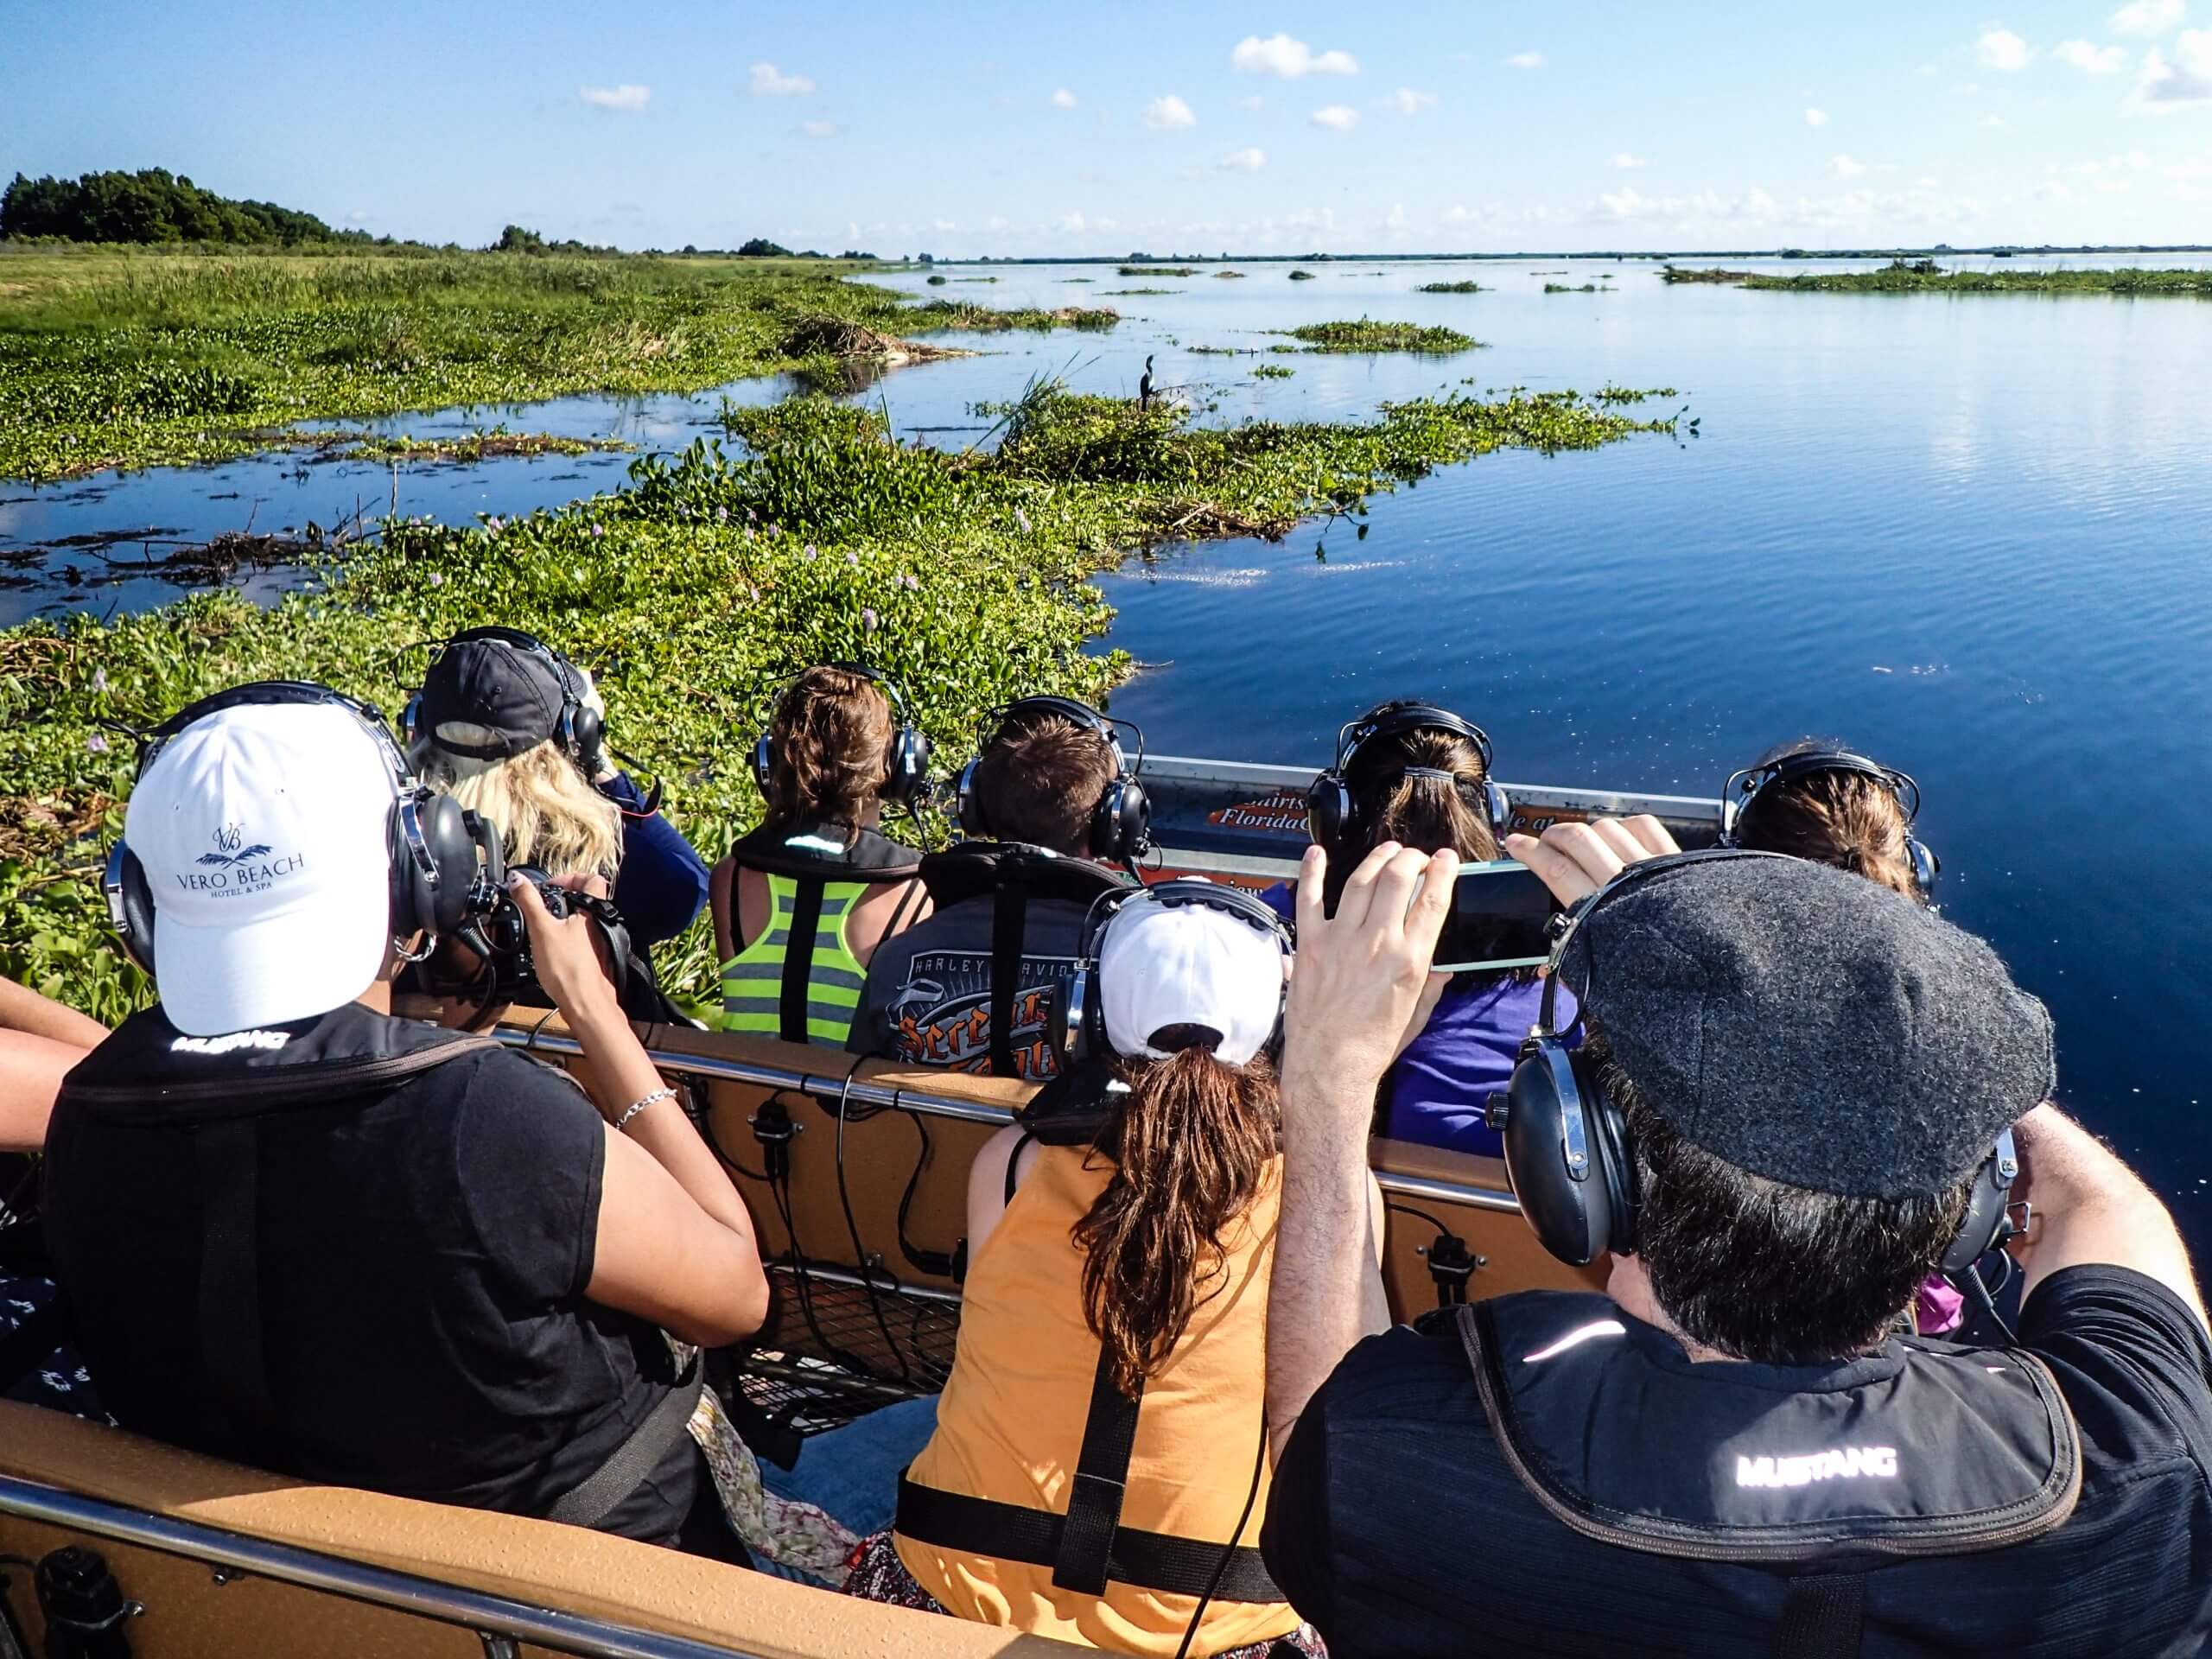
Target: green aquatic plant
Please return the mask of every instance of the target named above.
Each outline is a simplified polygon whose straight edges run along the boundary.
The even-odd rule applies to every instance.
[[[1872,270],[1785,275],[1746,274],[1742,284],[1746,289],[1847,293],[1942,293],[1951,294],[2038,293],[2212,297],[2212,269],[2030,270],[2015,268],[1986,271],[1943,270],[1934,260],[1899,261]]]
[[[1669,285],[1686,284],[1737,284],[1745,283],[1751,276],[1751,272],[1721,268],[1681,268],[1669,264],[1663,266],[1659,273],[1662,281]]]
[[[96,874],[130,786],[130,746],[102,721],[143,727],[200,695],[252,677],[311,677],[391,707],[420,641],[493,619],[553,639],[595,674],[616,743],[666,783],[668,810],[711,856],[760,815],[741,734],[760,730],[787,674],[813,661],[863,658],[893,673],[941,754],[959,755],[979,739],[989,709],[1025,691],[1058,691],[1097,701],[1131,668],[1126,655],[1086,652],[1113,613],[1090,577],[1150,545],[1236,536],[1281,537],[1307,519],[1361,515],[1375,494],[1499,448],[1585,450],[1671,424],[1638,421],[1561,394],[1435,397],[1383,405],[1372,420],[1194,427],[1183,412],[1073,393],[1042,378],[1001,414],[997,446],[954,453],[899,442],[879,410],[814,397],[723,411],[729,437],[636,460],[622,487],[552,510],[460,527],[394,520],[321,568],[318,584],[263,609],[232,593],[204,594],[149,613],[105,620],[87,611],[0,633],[0,971],[111,1021],[145,1001],[148,986],[107,944]],[[702,1001],[714,986],[712,942],[703,922],[655,958],[674,995]]]
[[[1587,283],[1578,287],[1547,282],[1542,291],[1547,294],[1568,294],[1576,293],[1592,294],[1600,291],[1596,283]]]
[[[1286,365],[1272,364],[1262,364],[1253,367],[1249,372],[1256,378],[1291,378],[1295,373],[1294,370]]]
[[[1287,281],[1306,281],[1316,280],[1314,273],[1300,269],[1294,269],[1287,274]]]
[[[1150,266],[1123,264],[1116,268],[1116,275],[1125,277],[1189,277],[1196,274],[1195,268],[1187,266]]]
[[[824,317],[894,336],[912,330],[1101,329],[1115,326],[1111,310],[1001,310],[942,299],[917,305],[893,290],[776,261],[482,254],[220,256],[98,252],[0,256],[0,478],[59,479],[105,467],[213,461],[267,447],[299,420],[349,418],[456,404],[512,403],[583,391],[687,391],[797,367],[822,348],[792,349],[809,320]]]
[[[1118,290],[1102,290],[1102,296],[1139,296],[1168,295],[1179,291],[1167,289],[1141,287]]]
[[[1356,321],[1333,321],[1306,325],[1283,331],[1313,351],[1340,353],[1397,352],[1431,354],[1446,354],[1478,347],[1482,343],[1453,329],[1409,323],[1376,321],[1363,318]]]
[[[1434,294],[1471,294],[1491,290],[1471,280],[1433,283],[1421,285],[1414,291]]]
[[[940,273],[933,273],[925,278],[926,285],[934,287],[947,285],[950,279]]]

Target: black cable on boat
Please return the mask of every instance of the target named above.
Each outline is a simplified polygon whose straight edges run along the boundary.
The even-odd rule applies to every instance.
[[[861,1236],[849,1198],[844,1154],[844,1135],[852,1082],[865,1058],[855,1057],[842,1087],[837,1104],[835,1156],[837,1190],[853,1249],[856,1268],[873,1315],[887,1351],[899,1369],[900,1381],[911,1386],[913,1380],[905,1353],[892,1335],[874,1282],[874,1272]],[[894,1291],[899,1281],[885,1269]]]
[[[1267,1423],[1263,1409],[1259,1442],[1248,1493],[1242,1510],[1175,1652],[1174,1659],[1185,1659],[1202,1619],[1232,1560],[1255,1506],[1265,1465],[1268,1447]]]

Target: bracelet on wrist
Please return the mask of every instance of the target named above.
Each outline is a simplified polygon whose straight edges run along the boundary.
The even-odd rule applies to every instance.
[[[611,1121],[613,1128],[618,1133],[623,1132],[633,1119],[650,1107],[664,1100],[674,1099],[677,1093],[676,1088],[664,1086],[645,1095],[630,1104]]]

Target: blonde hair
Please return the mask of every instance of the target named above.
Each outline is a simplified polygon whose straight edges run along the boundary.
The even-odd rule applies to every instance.
[[[556,877],[597,874],[612,880],[620,865],[622,844],[621,810],[597,789],[554,739],[546,740],[518,755],[505,759],[485,759],[458,753],[440,743],[440,736],[473,747],[493,735],[471,722],[448,721],[413,744],[409,756],[423,783],[451,796],[498,829],[510,864],[531,864]]]

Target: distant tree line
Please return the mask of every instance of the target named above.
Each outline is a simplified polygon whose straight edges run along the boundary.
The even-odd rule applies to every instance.
[[[371,241],[364,232],[335,230],[312,214],[264,201],[231,200],[198,187],[188,178],[156,168],[134,173],[116,171],[88,173],[73,181],[49,176],[33,180],[18,172],[0,199],[0,238],[54,237],[87,242],[157,244],[187,242],[269,245]]]

